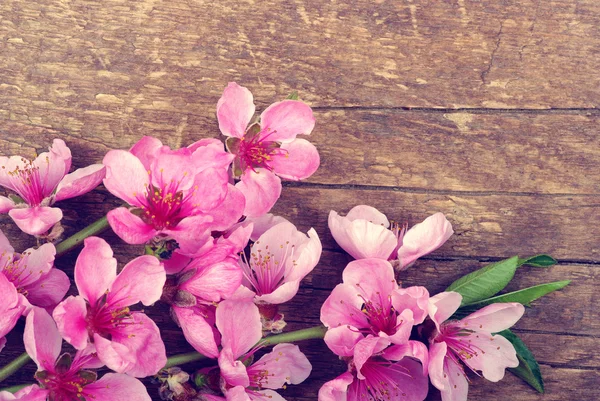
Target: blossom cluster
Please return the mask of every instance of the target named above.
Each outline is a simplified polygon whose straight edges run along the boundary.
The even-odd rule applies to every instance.
[[[0,157],[0,184],[9,194],[0,198],[0,213],[6,213],[23,232],[36,237],[38,246],[18,253],[0,231],[0,356],[6,344],[5,336],[25,317],[23,341],[28,356],[37,364],[36,382],[14,393],[0,390],[0,401],[7,400],[116,400],[147,401],[151,398],[141,379],[152,376],[160,385],[160,398],[179,401],[212,401],[285,400],[276,390],[305,381],[311,373],[311,363],[297,345],[277,340],[287,324],[278,306],[295,298],[302,280],[318,265],[323,248],[315,228],[304,232],[283,217],[269,213],[282,193],[282,180],[300,180],[310,177],[321,163],[316,147],[298,135],[310,135],[316,123],[310,106],[292,97],[270,105],[256,118],[252,94],[246,88],[230,82],[217,104],[216,116],[225,141],[205,138],[175,151],[154,137],[143,137],[128,150],[110,150],[101,162],[71,172],[71,152],[63,141],[56,138],[49,149],[31,161],[19,156]],[[496,382],[503,377],[505,369],[519,365],[514,345],[497,333],[512,326],[525,312],[521,303],[490,304],[461,319],[455,316],[463,297],[452,290],[431,296],[425,286],[402,287],[396,278],[419,258],[441,247],[453,234],[450,222],[439,212],[410,228],[391,221],[375,208],[359,204],[343,216],[331,210],[328,227],[339,246],[354,258],[343,271],[343,282],[335,287],[321,308],[322,327],[315,328],[331,351],[346,363],[347,371],[323,385],[318,394],[319,401],[364,400],[424,400],[430,382],[441,391],[443,401],[467,400],[467,370]],[[125,244],[144,245],[145,252],[119,268],[111,247],[93,228],[61,242],[62,233],[60,201],[89,193],[101,184],[123,203],[102,220]],[[212,363],[191,375],[177,367],[178,357],[168,358],[160,328],[146,312],[156,303],[167,304],[171,316],[199,357],[212,359]],[[77,257],[71,277],[54,265],[54,259],[83,241],[83,248]]]

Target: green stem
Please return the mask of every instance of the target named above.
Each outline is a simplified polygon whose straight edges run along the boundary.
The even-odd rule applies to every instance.
[[[318,339],[323,338],[327,330],[324,326],[317,326],[315,327],[309,328],[281,334],[267,337],[258,342],[257,345],[264,346],[279,344],[280,343],[293,342],[312,339]],[[175,366],[197,361],[207,358],[206,356],[196,352],[191,352],[189,353],[176,355],[168,358],[165,368],[169,368]]]
[[[29,384],[24,384],[3,388],[0,389],[0,392],[5,391],[12,393],[15,393],[20,390],[33,384],[31,383],[27,383]]]
[[[98,234],[103,231],[109,227],[108,221],[106,215],[100,219],[94,222],[90,225],[68,238],[56,245],[56,257],[63,255],[67,252],[76,247],[86,238],[90,236]]]
[[[23,353],[18,357],[11,362],[0,369],[0,383],[6,379],[17,371],[26,364],[32,360],[27,353]]]

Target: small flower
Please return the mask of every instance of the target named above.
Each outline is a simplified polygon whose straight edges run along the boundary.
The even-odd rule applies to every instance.
[[[0,186],[16,193],[17,197],[6,197],[0,196],[0,213],[8,213],[18,227],[27,234],[39,236],[47,232],[51,227],[62,219],[62,211],[58,208],[51,207],[55,202],[82,195],[92,190],[101,182],[105,175],[105,167],[100,164],[91,165],[68,174],[71,164],[71,153],[64,141],[55,138],[48,152],[44,152],[32,161],[19,156],[5,157],[0,157]]]
[[[493,335],[514,325],[524,313],[524,306],[518,303],[501,303],[489,305],[460,320],[448,320],[461,304],[462,296],[455,292],[444,292],[430,298],[429,315],[437,328],[430,338],[429,357],[429,374],[432,384],[441,391],[443,401],[463,401],[467,400],[468,380],[464,371],[463,364],[476,373],[480,371],[486,379],[496,382],[502,379],[506,368],[519,366],[519,364],[514,347],[507,339],[500,335]]]
[[[45,310],[38,308],[34,308],[27,318],[24,335],[25,349],[38,366],[38,371],[35,376],[41,387],[35,385],[29,386],[27,391],[23,390],[23,396],[19,395],[16,399],[41,401],[46,399],[56,401],[89,400],[116,401],[147,401],[151,400],[144,385],[138,379],[122,374],[108,373],[98,380],[95,372],[88,369],[102,366],[93,351],[93,347],[78,351],[73,358],[69,353],[60,355],[62,340],[59,334],[55,323]]]
[[[182,254],[193,254],[211,241],[210,231],[224,231],[238,221],[242,214],[245,202],[241,193],[228,183],[229,178],[227,172],[232,156],[223,151],[221,142],[217,140],[201,140],[184,149],[172,150],[157,139],[145,136],[128,151],[114,150],[108,152],[103,161],[107,169],[104,185],[111,193],[127,202],[134,210],[123,207],[108,212],[108,219],[113,230],[126,242],[132,244],[142,244],[155,238],[176,240]]]
[[[84,242],[84,248],[78,256],[75,267],[75,281],[80,295],[69,297],[57,306],[53,313],[60,333],[65,340],[79,350],[87,348],[90,343],[94,344],[98,354],[98,358],[111,369],[119,373],[127,373],[136,377],[144,377],[155,374],[166,364],[165,348],[156,324],[142,312],[131,311],[129,307],[139,302],[149,306],[160,298],[166,277],[163,267],[155,257],[147,255],[136,258],[125,266],[117,276],[117,262],[109,245],[103,240],[97,237],[89,237]]]
[[[356,259],[377,258],[392,261],[397,270],[403,270],[410,266],[417,259],[432,252],[444,244],[453,233],[452,227],[442,213],[436,213],[408,230],[395,223],[391,224],[391,230],[387,217],[371,206],[359,205],[350,210],[345,217],[339,216],[335,211],[331,211],[329,217],[329,228],[338,245]]]
[[[245,216],[256,217],[268,212],[279,198],[282,189],[280,177],[291,180],[299,180],[307,178],[316,171],[320,163],[318,151],[310,142],[295,137],[300,134],[309,135],[314,127],[315,121],[311,108],[303,102],[295,100],[286,100],[272,104],[261,114],[259,122],[249,125],[255,111],[252,95],[248,89],[233,82],[227,86],[217,104],[217,115],[221,132],[227,137],[227,147],[235,156],[233,168],[234,175],[242,179],[236,186],[241,190],[246,198]]]

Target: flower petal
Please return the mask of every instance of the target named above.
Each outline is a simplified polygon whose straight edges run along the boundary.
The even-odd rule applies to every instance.
[[[15,203],[9,198],[8,197],[0,196],[0,214],[6,213],[15,207]]]
[[[311,108],[306,104],[300,101],[294,100],[285,100],[283,101],[274,103],[264,110],[261,116],[261,137],[270,141],[287,142],[294,140],[299,134],[309,135],[312,131],[315,125],[315,119]]]
[[[301,180],[310,177],[318,168],[320,164],[320,159],[318,151],[314,145],[305,139],[296,139],[288,143],[283,143],[280,148],[287,153],[273,157],[269,164],[277,175],[285,179],[294,180]]]
[[[205,301],[214,302],[218,302],[225,298],[229,297],[235,292],[242,282],[242,272],[238,264],[228,260],[213,264],[197,271],[195,275],[183,284],[180,288],[186,290]],[[193,261],[190,265],[193,265]]]
[[[145,196],[149,182],[148,170],[144,166],[140,160],[130,152],[122,150],[110,150],[103,159],[103,163],[106,167],[106,176],[103,181],[106,188],[114,195],[122,199],[132,206],[141,206],[140,198]]]
[[[322,245],[317,233],[312,227],[307,233],[309,240],[295,247],[299,255],[296,260],[296,264],[286,276],[285,281],[301,280],[309,274],[319,262],[322,251]]]
[[[476,336],[472,335],[468,338],[472,341],[469,343],[479,351],[464,362],[472,369],[481,371],[485,378],[493,382],[499,382],[504,376],[506,368],[514,368],[518,366],[519,362],[514,347],[511,342],[501,335],[493,335],[479,332]]]
[[[287,302],[293,298],[297,293],[299,289],[300,281],[288,281],[281,284],[274,290],[268,294],[264,294],[256,297],[256,302],[263,302],[271,304],[281,304]]]
[[[33,308],[26,318],[26,323],[23,337],[26,350],[28,354],[38,365],[38,369],[53,372],[55,363],[61,351],[62,339],[55,323],[51,316],[43,308]]]
[[[368,221],[376,225],[380,225],[386,228],[390,228],[390,223],[385,215],[375,208],[367,205],[358,205],[354,207],[347,213],[346,218],[352,221],[360,219]]]
[[[110,287],[116,277],[117,262],[113,255],[113,251],[106,241],[98,237],[89,237],[84,240],[84,247],[76,260],[74,276],[75,276],[75,281],[79,294],[93,305],[98,301]]]
[[[14,400],[33,401],[46,401],[49,393],[48,390],[42,389],[37,385],[30,385],[18,391],[13,394],[7,391],[0,391],[0,401],[10,401]]]
[[[422,324],[428,314],[429,298],[429,293],[425,287],[417,286],[413,286],[405,288],[398,288],[392,295],[392,302],[394,309],[400,313],[407,308],[412,311],[414,322],[414,324]]]
[[[369,335],[358,342],[354,348],[354,361],[357,372],[357,378],[361,380],[366,379],[361,369],[370,358],[384,350],[390,343],[389,339]]]
[[[190,200],[191,203],[197,205],[196,208],[203,211],[208,211],[217,207],[225,200],[228,192],[228,183],[229,177],[226,170],[217,168],[209,168],[195,174],[194,186]]]
[[[8,213],[18,227],[24,232],[31,235],[40,235],[45,233],[53,226],[61,220],[63,216],[62,211],[58,208],[35,206],[37,207],[25,208],[16,208],[9,211]]]
[[[209,215],[213,218],[211,225],[211,231],[225,231],[231,228],[234,224],[238,222],[242,216],[245,208],[246,200],[242,192],[236,187],[234,185],[228,184],[227,189],[227,193],[224,199],[219,205],[212,209],[204,211]]]
[[[331,328],[327,331],[324,337],[324,341],[330,350],[337,355],[343,357],[348,357],[353,356],[355,345],[365,337],[355,328],[348,325],[342,325],[337,327]]]
[[[24,310],[25,306],[21,304],[20,297],[14,285],[8,280],[4,274],[0,273],[0,292],[3,298],[0,304],[0,338],[4,337],[7,334],[13,329]]]
[[[363,295],[364,299],[371,300],[379,299],[381,293],[381,297],[386,297],[398,288],[393,268],[389,262],[379,259],[363,259],[350,262],[343,272],[343,282],[350,285]]]
[[[453,233],[452,226],[442,213],[436,213],[410,229],[406,233],[403,238],[401,247],[398,250],[398,258],[402,268],[406,268],[417,259],[424,255],[431,253],[445,243]]]
[[[231,349],[233,357],[235,360],[251,349],[262,337],[262,326],[259,311],[252,301],[230,300],[224,300],[218,305],[216,313],[216,325],[222,336],[221,344],[224,349]]]
[[[424,375],[428,375],[429,357],[429,352],[426,345],[419,341],[409,341],[405,344],[393,345],[384,350],[382,355],[384,359],[395,361],[401,360],[405,357],[410,357],[418,359],[421,363]]]
[[[137,143],[133,145],[129,152],[139,159],[146,170],[150,170],[152,163],[156,157],[158,151],[162,148],[163,144],[159,139],[149,136],[143,136]]]
[[[350,372],[346,372],[332,380],[327,382],[319,389],[318,396],[318,401],[347,401],[348,397],[348,386],[353,382],[354,378]]]
[[[282,188],[280,178],[268,170],[259,168],[256,172],[249,169],[245,171],[241,178],[241,181],[235,185],[243,194],[246,200],[244,215],[251,217],[258,217],[268,212],[280,197]]]
[[[141,244],[145,243],[157,235],[159,233],[152,226],[144,222],[139,216],[135,215],[125,207],[119,207],[108,212],[107,217],[109,223],[113,231],[124,241],[130,244]]]
[[[71,296],[56,306],[53,312],[53,316],[61,336],[69,343],[79,350],[83,350],[88,346],[89,338],[86,319],[87,313],[87,306],[83,297],[79,296]]]
[[[297,384],[301,383],[308,378],[312,369],[312,366],[306,357],[300,350],[298,346],[293,344],[283,343],[275,346],[272,351],[266,354],[248,368],[248,373],[251,377],[255,372],[258,376],[262,371],[267,371],[268,375],[265,379],[260,381],[261,387],[271,389],[278,389],[283,388],[285,384]]]
[[[212,220],[212,217],[207,215],[197,215],[195,216],[187,217],[180,221],[177,226],[171,229],[162,231],[163,234],[169,235],[175,239],[179,246],[179,252],[185,255],[192,255],[199,252],[202,248],[210,246],[212,239],[210,232]]]
[[[444,373],[445,368],[444,363],[447,352],[447,344],[444,342],[434,343],[429,344],[429,363],[428,370],[430,381],[438,390],[442,391],[448,389],[449,386],[447,374]]]
[[[89,384],[84,387],[83,394],[86,399],[90,399],[106,401],[152,401],[144,384],[139,380],[127,375],[115,373],[107,373],[97,381]]]
[[[246,88],[239,85],[234,82],[229,82],[217,104],[217,117],[220,129],[224,136],[243,138],[247,127],[255,111],[255,106],[253,102],[253,97],[250,91]]]
[[[106,173],[106,169],[104,165],[100,164],[94,164],[77,170],[65,176],[58,185],[55,196],[55,201],[59,201],[79,196],[91,191],[101,183],[105,177]]]
[[[224,150],[223,142],[215,138],[204,138],[188,146],[188,148],[193,152],[192,157],[197,171],[203,170],[207,168],[221,168],[226,170],[234,159],[235,155],[229,153]]]
[[[245,387],[246,386],[238,385],[226,390],[226,400],[229,401],[252,401],[247,392],[246,391]]]
[[[205,317],[207,313],[197,307],[187,308],[182,308],[173,306],[173,310],[182,329],[186,339],[195,350],[204,355],[210,358],[217,358],[219,354],[218,345],[220,339],[218,337],[219,333],[215,331],[212,325],[208,323]]]
[[[69,171],[71,164],[71,152],[62,139],[54,139],[49,151],[41,154],[33,161],[33,165],[38,168],[38,173],[40,177],[41,187],[40,189],[45,197],[50,196],[58,184]]]
[[[26,287],[38,280],[52,269],[54,262],[56,251],[54,245],[50,243],[46,243],[37,248],[30,248],[23,252],[18,262],[20,266],[27,267],[30,274],[22,274],[19,278],[19,286]]]
[[[323,324],[330,329],[336,327],[343,325],[349,325],[358,328],[365,328],[370,327],[367,317],[361,310],[364,300],[361,296],[357,296],[357,292],[356,287],[349,284],[338,284],[332,291],[330,295],[323,304],[321,308],[320,319]]]
[[[224,347],[221,351],[218,358],[218,363],[222,379],[230,386],[236,386],[249,387],[250,382],[246,367],[243,362],[237,359],[230,347]]]
[[[429,298],[428,315],[434,322],[439,332],[440,329],[440,324],[449,319],[460,306],[463,297],[457,292],[443,292]]]
[[[107,304],[115,308],[122,308],[140,302],[147,306],[151,305],[160,299],[166,279],[166,275],[163,266],[155,256],[145,255],[136,258],[127,264],[118,275],[110,287],[107,300]]]
[[[511,327],[521,318],[524,313],[524,306],[519,303],[495,303],[487,306],[473,313],[462,319],[461,323],[467,324],[475,329],[491,333],[496,333],[507,329]]]
[[[36,281],[24,288],[28,293],[27,298],[30,303],[39,307],[50,309],[57,305],[64,297],[70,287],[70,281],[67,275],[62,271],[56,268],[53,268],[46,274]]]
[[[468,380],[459,365],[447,359],[444,362],[444,371],[448,377],[448,384],[444,390],[441,390],[441,395],[442,401],[467,401],[468,389]]]

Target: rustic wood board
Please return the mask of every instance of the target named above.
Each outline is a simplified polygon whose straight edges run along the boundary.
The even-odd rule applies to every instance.
[[[561,262],[550,269],[520,268],[508,291],[547,281],[572,279],[570,287],[537,301],[515,328],[539,359],[548,394],[540,395],[510,375],[496,384],[473,378],[470,400],[600,400],[600,333],[598,299],[600,252],[600,143],[598,137],[600,86],[600,3],[594,0],[566,1],[507,0],[502,2],[467,0],[410,0],[294,1],[112,0],[97,2],[82,0],[1,1],[0,5],[0,154],[34,155],[44,150],[55,136],[64,139],[73,150],[75,168],[99,161],[110,148],[128,148],[143,135],[153,135],[175,148],[202,138],[219,136],[214,107],[226,83],[233,80],[252,89],[259,110],[295,90],[314,107],[318,125],[310,138],[321,151],[322,168],[305,183],[287,183],[276,210],[304,229],[315,226],[326,247],[320,265],[306,280],[297,298],[285,307],[291,330],[318,323],[318,307],[341,278],[341,271],[350,258],[337,247],[326,228],[328,210],[346,211],[358,203],[371,203],[398,221],[414,224],[435,211],[445,212],[457,234],[443,247],[401,275],[404,285],[424,284],[431,292],[441,291],[456,278],[489,262],[511,256],[548,252]],[[303,344],[315,369],[312,377],[301,386],[289,386],[284,395],[289,400],[315,400],[319,386],[344,368],[319,340]],[[74,201],[64,202],[66,234],[70,235],[121,203],[101,188]],[[160,303],[148,311],[158,321],[171,354],[191,350]],[[9,344],[0,357],[0,365],[21,353],[22,322],[9,337]],[[141,251],[105,233],[122,265]],[[21,250],[34,244],[1,215],[0,226]],[[30,382],[34,367],[30,365],[3,384]],[[76,251],[60,259],[56,265],[71,274]],[[433,390],[428,400],[440,399]]]

